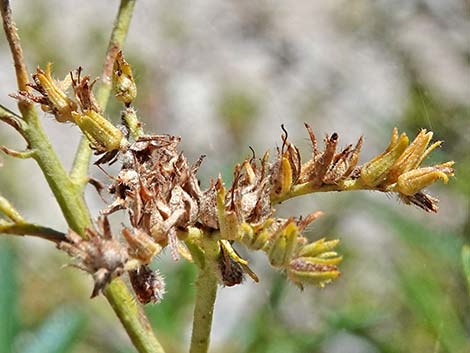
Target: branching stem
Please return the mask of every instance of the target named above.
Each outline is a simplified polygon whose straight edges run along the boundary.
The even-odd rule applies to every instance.
[[[114,62],[117,54],[121,49],[127,34],[136,0],[122,0],[119,9],[112,31],[107,51],[101,79],[101,84],[96,93],[96,97],[99,105],[104,112],[106,108],[112,88],[112,71]],[[89,142],[84,136],[80,141],[70,175],[73,180],[83,187],[86,184],[81,181],[87,178],[88,171],[91,154],[91,150],[89,146]]]
[[[201,244],[205,254],[204,259],[204,263],[198,265],[198,274],[196,282],[196,294],[191,341],[190,353],[208,353],[214,306],[216,298],[218,281],[215,273],[214,266],[216,266],[215,261],[219,255],[220,251],[220,246],[216,240],[204,237]]]
[[[82,140],[74,165],[72,173],[73,179],[69,177],[51,146],[41,126],[35,108],[30,104],[22,102],[18,106],[27,125],[24,131],[24,135],[31,149],[35,150],[34,158],[42,170],[49,185],[60,206],[69,227],[83,236],[85,228],[91,226],[91,221],[88,209],[83,198],[83,188],[74,180],[80,180],[87,177],[89,161],[91,154],[87,141]],[[150,325],[142,309],[136,305],[133,297],[122,281],[118,279],[112,282],[108,287],[105,294],[139,352],[144,353],[163,353],[163,350],[154,335]],[[8,40],[15,65],[18,86],[19,90],[27,90],[28,75],[15,25],[12,19],[9,0],[3,0],[1,4],[1,12],[6,36]],[[136,0],[122,0],[117,19],[112,34],[105,66],[105,77],[108,72],[109,63],[114,61],[113,57],[125,38],[133,9]],[[111,90],[110,83],[106,81],[98,93],[98,99],[101,107],[105,107]]]

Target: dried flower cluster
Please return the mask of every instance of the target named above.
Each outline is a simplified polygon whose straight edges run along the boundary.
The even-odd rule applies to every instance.
[[[363,189],[397,193],[401,199],[429,211],[437,211],[437,200],[423,193],[422,189],[440,179],[446,182],[453,173],[453,161],[425,168],[419,166],[433,149],[440,145],[440,140],[428,146],[432,138],[432,132],[421,131],[410,145],[406,134],[398,135],[398,130],[394,129],[390,145],[384,152],[362,166],[357,166],[363,138],[337,152],[339,136],[335,133],[326,137],[323,150],[319,149],[316,138],[310,126],[305,125],[312,144],[312,157],[303,164],[298,147],[288,141],[285,129],[274,161],[270,161],[268,152],[260,159],[253,157],[235,166],[233,183],[227,190],[220,176],[205,190],[201,190],[197,174],[203,156],[192,166],[178,147],[181,138],[169,135],[144,135],[131,104],[137,93],[129,65],[119,53],[115,64],[113,80],[116,96],[125,106],[122,129],[115,127],[103,117],[91,91],[93,85],[87,76],[80,78],[80,68],[71,78],[75,100],[66,95],[63,86],[52,80],[49,65],[45,71],[38,69],[31,85],[41,96],[36,97],[27,92],[20,92],[14,97],[40,103],[61,122],[71,121],[79,126],[95,151],[104,155],[95,164],[113,163],[118,159],[123,166],[107,190],[115,200],[104,209],[98,223],[98,231],[88,230],[88,239],[82,239],[71,231],[68,236],[69,242],[64,242],[59,246],[77,259],[77,267],[93,274],[95,282],[94,296],[113,278],[127,271],[139,301],[143,303],[160,301],[164,291],[163,278],[148,267],[154,257],[167,247],[175,261],[182,256],[190,261],[200,262],[200,257],[214,257],[214,268],[221,283],[228,286],[239,284],[247,273],[253,280],[259,281],[244,259],[233,248],[234,243],[266,253],[272,266],[286,272],[289,279],[301,287],[310,284],[322,286],[341,275],[337,266],[342,258],[334,250],[339,241],[321,239],[311,243],[303,234],[306,227],[320,216],[322,212],[316,212],[304,217],[283,219],[275,216],[275,204],[302,194],[330,190],[338,191]],[[122,209],[128,213],[130,226],[122,229],[122,242],[112,237],[106,216]],[[218,244],[215,253],[210,253],[204,244],[207,239]]]

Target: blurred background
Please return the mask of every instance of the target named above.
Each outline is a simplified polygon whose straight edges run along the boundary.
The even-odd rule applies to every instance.
[[[310,145],[302,122],[309,122],[319,137],[338,131],[341,147],[355,142],[360,135],[365,135],[361,164],[385,149],[394,125],[412,137],[422,128],[435,131],[435,139],[444,140],[444,146],[430,157],[429,163],[456,160],[456,175],[447,186],[434,185],[429,192],[441,200],[439,214],[428,214],[399,202],[393,196],[368,192],[337,193],[305,196],[277,207],[280,215],[299,215],[322,209],[327,214],[308,228],[309,239],[340,237],[343,258],[341,279],[323,289],[308,288],[302,292],[271,268],[263,254],[247,254],[261,280],[258,285],[249,280],[234,288],[221,288],[216,304],[211,353],[405,353],[409,352],[470,353],[470,297],[460,261],[461,246],[470,242],[470,2],[454,0],[246,1],[138,0],[124,54],[133,67],[138,86],[136,106],[148,132],[182,135],[182,149],[193,162],[202,154],[208,155],[199,174],[203,186],[220,171],[226,182],[230,182],[234,164],[251,155],[249,145],[260,155],[280,144],[280,124],[287,126],[289,137],[308,157]],[[60,267],[70,260],[47,242],[30,238],[13,239],[0,236],[0,353],[74,353],[135,352],[103,296],[89,301],[92,285],[90,276],[73,269]],[[61,78],[80,65],[91,77],[99,76],[118,2],[32,1],[13,2],[13,9],[30,70],[53,61],[55,76]],[[168,353],[187,352],[192,315],[194,267],[182,261],[176,264],[165,255],[152,264],[166,276],[168,294],[162,303],[145,308]],[[67,227],[38,167],[32,162],[1,156],[0,190],[29,220],[65,231]],[[76,126],[57,124],[43,112],[45,128],[65,165],[69,168],[80,136]],[[16,111],[15,102],[6,95],[16,90],[12,62],[3,34],[0,41],[0,102]],[[0,126],[0,145],[22,149],[23,141],[6,125]],[[94,215],[105,205],[91,189],[86,196]],[[111,102],[108,117],[118,122],[119,104]],[[93,167],[92,175],[107,182],[105,175]],[[123,214],[113,218],[118,225]]]

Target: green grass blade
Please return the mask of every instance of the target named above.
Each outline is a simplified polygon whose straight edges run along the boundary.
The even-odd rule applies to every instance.
[[[464,274],[466,278],[468,287],[469,295],[470,293],[470,245],[466,244],[462,247],[461,257],[463,266]]]
[[[16,262],[15,253],[11,241],[2,240],[0,243],[0,353],[13,353],[13,346],[15,337],[19,329],[17,314],[17,301],[18,293],[16,279]]]

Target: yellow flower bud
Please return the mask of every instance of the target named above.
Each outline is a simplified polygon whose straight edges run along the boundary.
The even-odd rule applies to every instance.
[[[55,83],[51,75],[51,63],[48,63],[45,72],[38,68],[36,73],[33,77],[36,83],[35,87],[40,91],[42,90],[47,102],[44,102],[41,107],[44,111],[53,113],[58,121],[61,122],[73,121],[71,113],[77,111],[77,104],[67,96],[63,90]]]
[[[421,168],[412,170],[401,175],[398,178],[396,190],[402,194],[410,196],[415,194],[424,188],[432,184],[439,179],[446,183],[448,182],[448,176],[453,176],[454,171],[452,167],[455,162],[452,161],[434,166]]]
[[[274,239],[269,250],[268,256],[270,261],[271,265],[275,267],[284,267],[288,265],[292,258],[297,242],[298,234],[299,236],[298,228],[294,221],[290,219],[278,230],[274,236]]]
[[[127,106],[130,105],[135,98],[137,94],[137,90],[135,82],[133,76],[131,67],[126,61],[123,56],[122,51],[117,54],[114,65],[113,72],[113,85],[116,98]]]
[[[398,179],[399,176],[409,171],[418,167],[419,165],[430,152],[441,144],[441,141],[436,142],[427,149],[426,149],[433,136],[433,132],[428,132],[424,129],[419,132],[414,141],[406,148],[406,149],[390,168],[386,182],[389,184],[395,183]]]
[[[242,238],[242,242],[249,248],[253,250],[260,250],[266,247],[268,243],[270,236],[270,227],[274,221],[272,218],[270,218],[262,224],[257,226],[252,226],[247,223],[242,223],[241,228]]]
[[[386,179],[390,169],[405,150],[407,148],[409,140],[405,132],[398,137],[398,130],[395,128],[392,135],[392,139],[390,144],[384,152],[367,163],[362,168],[360,178],[365,184],[371,187],[374,187],[382,183]]]
[[[287,157],[282,157],[280,163],[278,174],[275,181],[274,194],[277,196],[282,196],[288,192],[289,192],[292,186],[293,181],[292,174],[292,168],[289,161]]]
[[[225,199],[226,191],[224,186],[220,177],[216,185],[217,192],[216,196],[217,206],[217,213],[220,231],[222,239],[235,240],[240,237],[240,230],[239,221],[236,212],[231,210],[226,210],[225,203]]]
[[[327,241],[326,242],[324,237],[322,239],[306,245],[301,248],[298,255],[301,257],[313,257],[325,252],[331,251],[333,249],[338,245],[340,241],[338,239]]]
[[[125,140],[121,131],[105,118],[93,110],[85,110],[83,114],[72,112],[72,116],[75,122],[79,127],[90,142],[93,148],[99,151],[111,151],[120,149],[121,145]]]

